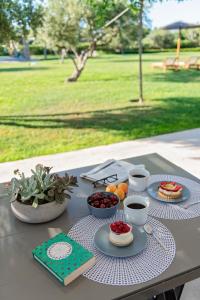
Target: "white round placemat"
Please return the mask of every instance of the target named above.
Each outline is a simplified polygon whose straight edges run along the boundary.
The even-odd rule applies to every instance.
[[[188,219],[194,218],[200,216],[200,203],[192,206],[184,210],[184,205],[200,201],[200,184],[192,180],[185,178],[177,176],[171,175],[159,175],[151,175],[148,183],[149,185],[155,182],[162,181],[174,181],[184,185],[189,189],[190,193],[190,198],[184,202],[176,203],[165,203],[154,199],[149,196],[147,192],[137,193],[132,191],[130,186],[129,196],[130,195],[134,194],[147,195],[150,197],[149,215],[160,218],[167,219],[175,220]]]
[[[124,220],[123,211],[118,211],[116,215],[112,218],[106,219],[98,219],[90,215],[82,219],[70,229],[69,236],[71,237],[81,244],[95,255],[96,259],[96,264],[82,275],[89,279],[100,283],[112,285],[130,285],[142,283],[150,280],[158,276],[162,273],[169,267],[173,260],[176,252],[176,248],[174,239],[170,231],[161,223],[153,218],[149,217],[148,222],[152,225],[155,232],[165,245],[167,249],[167,251],[163,249],[154,237],[148,234],[147,245],[146,247],[142,252],[135,256],[128,258],[115,258],[105,255],[96,249],[94,242],[94,236],[97,230],[103,225],[107,223],[111,223],[116,220]]]

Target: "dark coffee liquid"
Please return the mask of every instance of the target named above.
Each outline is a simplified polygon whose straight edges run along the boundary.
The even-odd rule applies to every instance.
[[[147,177],[145,175],[137,174],[139,175],[135,174],[137,175],[132,175],[132,177],[141,178]]]
[[[144,209],[146,206],[142,204],[138,203],[131,203],[127,205],[128,208],[135,209]]]

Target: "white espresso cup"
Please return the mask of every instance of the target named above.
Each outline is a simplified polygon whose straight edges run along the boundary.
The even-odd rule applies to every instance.
[[[128,196],[124,201],[124,212],[125,218],[128,223],[131,223],[137,225],[144,225],[147,221],[149,205],[150,204],[149,199],[148,197],[136,195],[131,195],[133,196]],[[131,208],[127,206],[131,204],[141,204],[145,207],[144,208],[137,209],[139,208]]]
[[[132,189],[137,192],[141,192],[145,190],[146,189],[148,184],[148,180],[150,176],[150,173],[144,168],[146,167],[139,167],[139,166],[129,171],[129,182],[131,189]],[[136,177],[133,175],[138,175],[142,177]]]

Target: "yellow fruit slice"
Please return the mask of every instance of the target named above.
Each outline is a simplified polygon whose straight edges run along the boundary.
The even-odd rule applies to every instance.
[[[128,193],[128,184],[126,183],[122,183],[118,184],[118,187],[117,188],[124,191],[125,195],[126,194]]]
[[[117,195],[119,195],[117,196],[121,199],[119,200],[124,200],[125,196],[125,194],[123,190],[118,188],[117,188],[115,192],[113,192]]]
[[[106,192],[110,192],[114,193],[115,192],[117,188],[116,185],[111,184],[106,187]]]

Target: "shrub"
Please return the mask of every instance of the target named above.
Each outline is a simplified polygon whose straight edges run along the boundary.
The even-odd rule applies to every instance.
[[[176,43],[175,35],[172,33],[168,31],[162,30],[156,30],[158,29],[151,31],[149,35],[145,38],[143,39],[144,47],[147,48],[163,49],[167,48],[171,48],[175,47]]]

